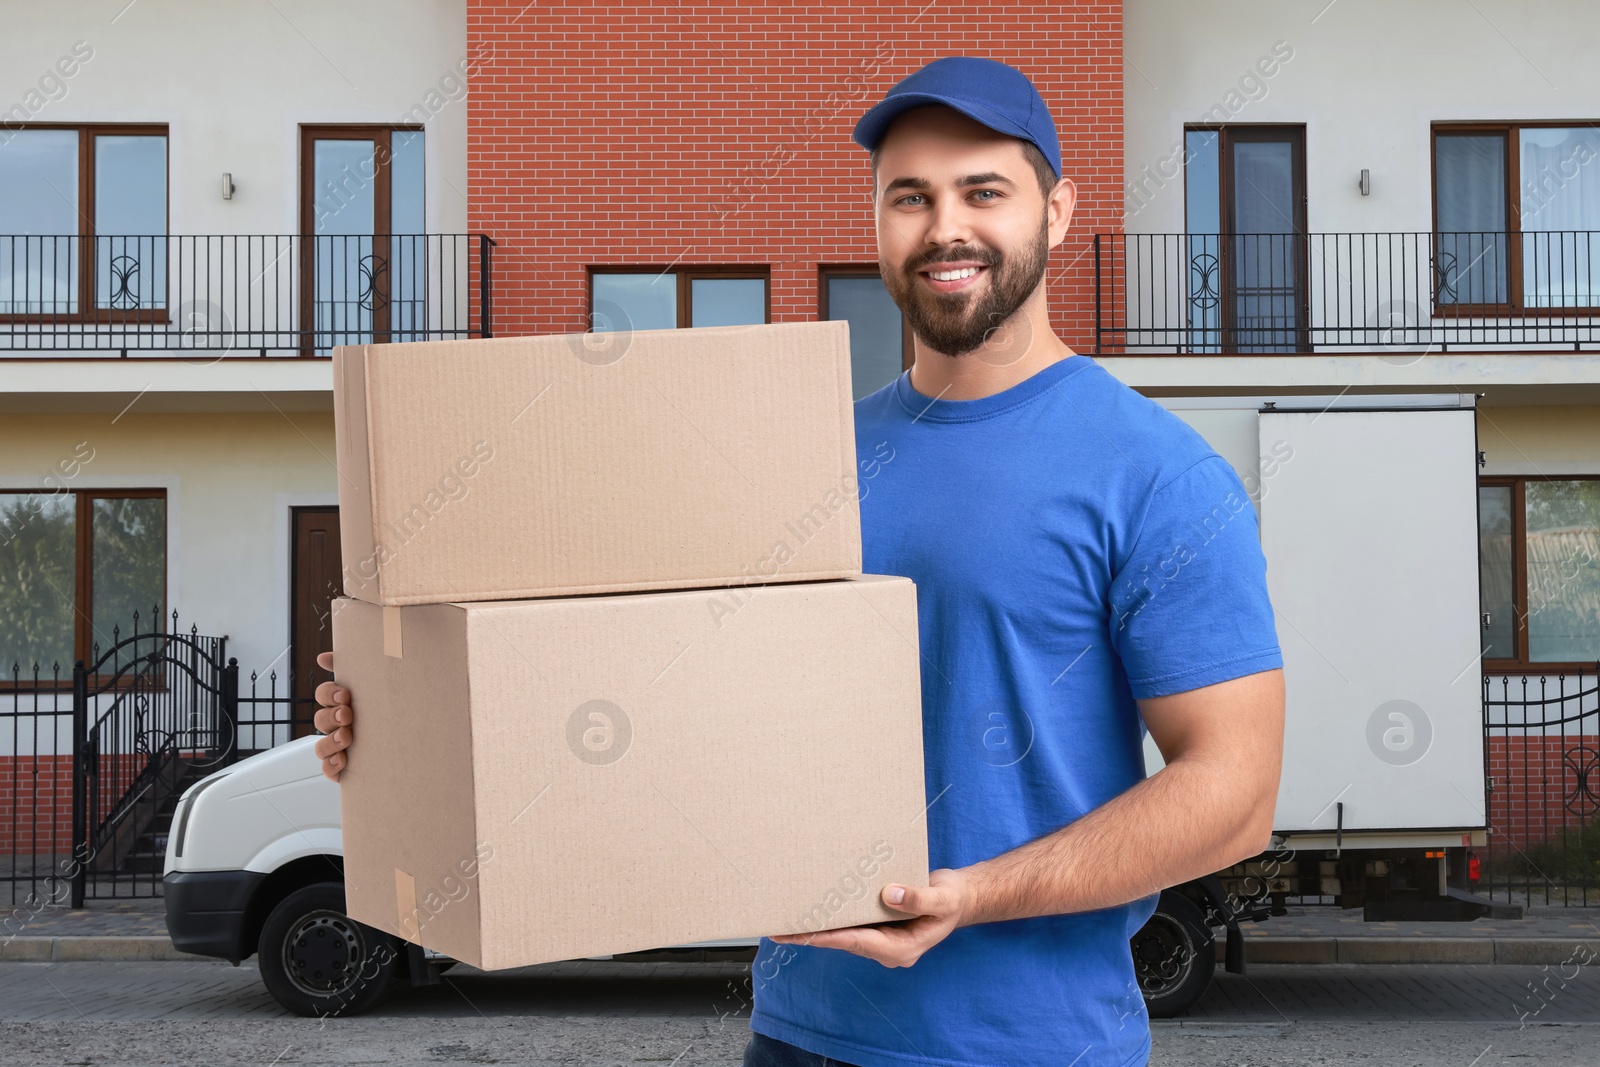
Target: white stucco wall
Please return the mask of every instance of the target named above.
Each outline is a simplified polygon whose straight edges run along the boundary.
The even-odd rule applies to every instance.
[[[492,46],[467,55],[465,0],[344,0],[333,4],[294,0],[265,4],[204,4],[188,0],[90,0],[81,4],[9,5],[0,45],[0,140],[20,123],[153,123],[168,129],[168,220],[165,252],[168,324],[155,331],[102,327],[104,351],[62,338],[62,331],[36,327],[49,341],[12,341],[15,348],[51,346],[53,357],[165,356],[161,334],[189,331],[181,348],[247,356],[266,345],[275,356],[290,356],[301,305],[299,254],[285,236],[301,233],[301,126],[309,124],[423,124],[425,234],[466,233],[467,74],[495,61]],[[468,241],[433,239],[396,247],[392,277],[420,286],[434,328],[465,315]],[[371,203],[371,165],[357,165],[337,178],[339,201]],[[26,383],[35,390],[87,372],[57,362]],[[232,175],[233,196],[223,199],[222,174]],[[242,332],[209,338],[206,327]],[[427,264],[427,283],[417,282],[418,264]],[[22,390],[23,383],[0,383],[0,391]]]
[[[7,415],[0,419],[0,491],[35,490],[63,457],[87,454],[79,445],[85,442],[93,456],[67,484],[72,489],[162,488],[167,498],[167,611],[177,610],[182,631],[194,624],[204,636],[228,636],[227,653],[240,661],[241,691],[248,694],[251,671],[265,675],[276,669],[280,693],[286,691],[289,634],[291,505],[337,505],[333,420],[330,412],[295,412],[280,414],[139,414],[136,409],[113,421],[111,415]]]
[[[1484,475],[1600,475],[1600,406],[1586,405],[1552,406],[1538,407],[1483,407],[1478,412],[1478,446],[1485,454]]]
[[[1440,120],[1593,119],[1600,115],[1600,67],[1593,60],[1600,37],[1600,6],[1556,0],[1496,0],[1464,5],[1457,0],[1408,0],[1404,3],[1352,0],[1287,4],[1264,0],[1124,0],[1125,175],[1131,186],[1148,173],[1159,178],[1128,222],[1129,232],[1175,233],[1183,230],[1182,178],[1167,164],[1187,122],[1302,123],[1306,126],[1307,223],[1309,232],[1424,231],[1431,228],[1429,124]],[[1372,195],[1360,196],[1356,182],[1362,167],[1371,170]]]
[[[1381,4],[1373,0],[1323,0],[1294,4],[1247,0],[1194,4],[1171,0],[1125,0],[1125,230],[1132,235],[1173,235],[1185,232],[1184,123],[1285,124],[1304,127],[1308,272],[1303,282],[1311,344],[1320,351],[1421,351],[1427,345],[1482,351],[1562,349],[1579,340],[1594,348],[1594,327],[1555,319],[1429,319],[1438,244],[1433,239],[1431,132],[1433,122],[1469,120],[1569,120],[1587,125],[1600,111],[1600,71],[1591,59],[1600,34],[1600,7],[1551,0],[1465,4],[1447,0]],[[1119,286],[1131,342],[1162,352],[1183,340],[1201,247],[1172,238],[1147,237],[1105,254],[1118,263],[1111,280]],[[1541,174],[1521,174],[1520,182],[1553,196],[1592,155],[1568,157]],[[1452,244],[1436,262],[1460,266]],[[1362,169],[1371,173],[1370,196],[1358,191]],[[1585,281],[1569,277],[1554,283],[1579,288]],[[1259,239],[1249,246],[1260,257],[1267,246]]]
[[[169,127],[169,232],[176,234],[286,234],[298,232],[299,125],[310,123],[387,123],[420,121],[415,106],[426,116],[428,232],[464,233],[466,214],[466,109],[464,88],[456,85],[453,100],[442,86],[466,59],[465,0],[409,0],[400,4],[371,0],[278,0],[270,4],[208,4],[185,0],[87,0],[76,4],[8,4],[0,44],[0,110],[8,122],[162,122]],[[91,53],[68,78],[55,65],[75,51]],[[221,173],[231,171],[237,188],[232,200],[221,199]]]

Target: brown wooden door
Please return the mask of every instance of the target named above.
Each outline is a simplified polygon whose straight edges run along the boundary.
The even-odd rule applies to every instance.
[[[292,511],[291,600],[291,663],[293,694],[295,701],[291,737],[300,737],[315,731],[312,719],[315,709],[315,686],[331,676],[316,666],[316,654],[331,649],[330,602],[342,592],[342,566],[337,507],[293,507]]]

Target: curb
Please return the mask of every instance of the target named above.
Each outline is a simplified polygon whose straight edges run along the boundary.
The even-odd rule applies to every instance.
[[[1446,964],[1553,965],[1592,961],[1600,957],[1600,939],[1528,938],[1384,938],[1366,936],[1345,938],[1327,937],[1260,937],[1245,940],[1246,963],[1263,964]],[[1223,963],[1224,941],[1216,941],[1218,964]]]
[[[211,958],[180,952],[174,948],[169,938],[157,935],[138,936],[19,936],[0,942],[0,962],[111,962],[134,961],[207,961]]]
[[[1261,937],[1248,939],[1244,945],[1247,964],[1420,964],[1553,965],[1591,962],[1600,958],[1600,939],[1526,938],[1382,938]],[[0,962],[97,962],[168,961],[213,962],[211,958],[177,951],[166,936],[19,936],[0,942]],[[1218,965],[1223,963],[1224,941],[1216,941]]]

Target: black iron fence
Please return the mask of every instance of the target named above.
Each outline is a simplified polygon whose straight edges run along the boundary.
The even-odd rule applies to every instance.
[[[1421,354],[1432,351],[1499,349],[1570,351],[1600,346],[1600,231],[1552,231],[1528,233],[1426,232],[1271,234],[1098,234],[1093,238],[1097,353],[1290,353],[1345,349]]]
[[[317,707],[314,696],[316,685],[334,678],[331,673],[314,666],[311,677],[302,686],[291,672],[280,674],[274,669],[263,678],[253,671],[241,685],[238,699],[239,717],[239,748],[242,755],[258,752],[315,732],[314,717]]]
[[[301,686],[287,673],[253,674],[241,685],[237,660],[225,657],[226,638],[179,631],[175,611],[168,630],[114,634],[112,647],[66,670],[10,665],[0,691],[0,852],[0,895],[9,891],[10,919],[0,910],[0,937],[17,931],[31,913],[52,905],[82,906],[85,899],[158,895],[169,819],[178,795],[192,782],[240,757],[313,732],[314,685],[332,676],[319,670]],[[1547,675],[1492,675],[1483,680],[1484,751],[1489,778],[1489,845],[1481,851],[1481,894],[1524,904],[1600,905],[1600,666],[1593,671]],[[1298,904],[1326,899],[1295,897]]]
[[[492,336],[492,239],[482,234],[426,235],[288,235],[76,236],[0,235],[0,351],[139,354],[203,353],[215,356],[326,355],[336,345]]]
[[[109,648],[95,646],[89,660],[76,660],[69,674],[58,661],[45,670],[36,662],[27,673],[13,662],[0,689],[0,722],[10,726],[6,752],[0,760],[0,797],[4,797],[4,824],[0,826],[0,886],[9,886],[12,906],[82,905],[86,898],[149,896],[159,892],[167,825],[178,794],[192,782],[235,757],[237,664],[224,661],[226,638],[179,631],[176,612],[163,630],[158,610],[142,621],[136,612],[129,634],[115,628]]]
[[[1482,893],[1523,903],[1600,906],[1600,666],[1589,672],[1492,676],[1484,678],[1484,740],[1489,786],[1489,844],[1483,866]]]
[[[238,661],[225,655],[227,638],[180,631],[175,611],[166,630],[135,617],[130,635],[114,629],[110,646],[65,670],[61,664],[8,664],[0,678],[0,904],[10,903],[10,914],[0,909],[0,938],[19,932],[30,916],[48,906],[83,906],[85,900],[159,896],[167,835],[178,796],[198,779],[243,757],[314,731],[315,684],[332,676],[319,670],[302,687],[288,674],[251,675],[241,688]]]

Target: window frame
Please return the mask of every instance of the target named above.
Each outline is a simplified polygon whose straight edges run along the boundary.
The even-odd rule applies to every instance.
[[[1190,243],[1195,236],[1214,236],[1218,239],[1216,285],[1219,312],[1218,325],[1210,329],[1224,339],[1217,344],[1222,351],[1235,351],[1240,347],[1239,290],[1234,280],[1237,238],[1242,236],[1237,229],[1232,148],[1234,143],[1288,143],[1291,156],[1291,195],[1293,211],[1287,245],[1295,266],[1293,346],[1251,344],[1251,349],[1266,348],[1270,351],[1245,354],[1297,354],[1313,352],[1310,330],[1312,271],[1308,223],[1309,179],[1307,164],[1307,125],[1303,122],[1197,122],[1187,122],[1181,126],[1182,168],[1183,245],[1189,258],[1194,254]],[[1190,178],[1188,139],[1190,133],[1213,133],[1217,152],[1218,233],[1212,235],[1191,229],[1189,220]]]
[[[78,273],[79,308],[76,312],[0,313],[0,323],[17,324],[87,323],[92,324],[116,323],[170,324],[170,308],[115,309],[97,307],[95,188],[95,137],[100,136],[161,136],[165,142],[165,199],[163,211],[166,220],[163,238],[171,239],[171,138],[168,125],[156,123],[68,123],[26,122],[8,126],[13,132],[45,130],[69,130],[78,132],[78,201],[76,209],[83,231],[77,236],[80,243]]]
[[[424,124],[402,123],[347,123],[301,124],[298,128],[299,158],[296,179],[299,253],[298,322],[302,340],[299,351],[300,358],[318,358],[316,316],[317,271],[316,244],[319,235],[316,230],[315,145],[318,140],[373,141],[374,149],[372,255],[390,264],[392,255],[390,238],[403,235],[391,234],[393,133],[423,133],[426,161],[427,132]],[[370,335],[375,343],[386,343],[392,338],[390,276],[386,270],[374,278],[373,320]],[[427,163],[424,167],[424,233],[426,229]]]
[[[846,263],[819,263],[817,269],[818,319],[825,321],[829,320],[828,293],[828,280],[833,277],[881,277],[881,270],[878,264]],[[911,369],[915,356],[915,344],[911,326],[905,312],[900,310],[902,344],[901,357],[901,372]]]
[[[1438,140],[1440,136],[1498,134],[1505,137],[1506,194],[1505,217],[1507,221],[1506,282],[1507,303],[1439,304],[1438,299],[1438,268],[1431,269],[1433,314],[1441,318],[1475,317],[1573,318],[1600,314],[1600,306],[1526,307],[1523,301],[1523,232],[1521,228],[1520,131],[1526,129],[1600,126],[1600,120],[1566,119],[1543,119],[1539,120],[1444,120],[1431,122],[1429,139],[1431,235],[1438,236]]]
[[[35,488],[14,489],[0,486],[0,496],[32,496],[69,494],[74,497],[74,548],[73,647],[66,671],[59,683],[45,676],[42,662],[38,686],[31,683],[31,664],[12,682],[8,663],[0,673],[0,693],[72,689],[72,664],[81,659],[91,671],[94,645],[92,621],[93,593],[93,501],[97,499],[162,499],[166,528],[163,533],[163,549],[160,581],[163,617],[152,628],[166,632],[169,603],[169,572],[171,519],[167,488],[125,488],[42,490]],[[109,681],[109,676],[90,673],[90,684]],[[111,650],[107,644],[101,650],[102,654]]]
[[[1530,482],[1599,481],[1600,474],[1562,474],[1558,475],[1485,475],[1478,479],[1478,488],[1510,487],[1511,492],[1512,590],[1514,623],[1513,632],[1514,658],[1482,658],[1481,663],[1483,674],[1522,673],[1551,673],[1593,671],[1597,661],[1533,661],[1529,660],[1527,563],[1525,486]],[[1477,536],[1482,537],[1481,522]],[[1480,635],[1482,605],[1480,600]]]
[[[689,328],[692,321],[692,281],[700,279],[756,279],[764,282],[763,324],[772,323],[772,289],[770,264],[691,264],[687,265],[607,264],[588,266],[585,271],[585,332],[592,332],[594,308],[594,277],[598,274],[673,274],[677,286],[675,312],[677,329]]]

